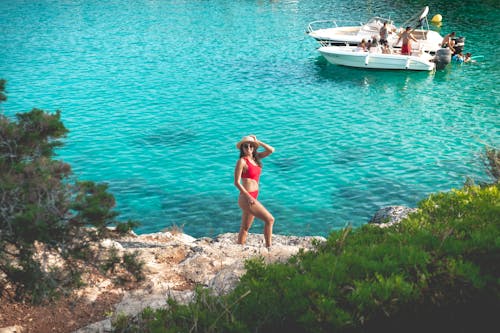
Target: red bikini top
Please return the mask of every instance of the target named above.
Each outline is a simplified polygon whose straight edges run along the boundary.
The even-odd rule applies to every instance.
[[[244,158],[245,162],[246,160],[247,167],[246,171],[243,172],[241,176],[243,178],[249,178],[254,180],[258,182],[259,180],[262,169],[260,166],[252,164],[247,158]]]

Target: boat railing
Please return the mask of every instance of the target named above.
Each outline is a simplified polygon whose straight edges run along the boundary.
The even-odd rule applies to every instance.
[[[324,47],[329,46],[329,43],[325,41],[321,40],[319,41],[320,47]]]
[[[370,32],[378,32],[382,26],[384,22],[388,22],[390,27],[394,27],[394,23],[390,18],[386,18],[375,16],[365,22],[354,21],[350,20],[338,20],[334,19],[326,20],[319,20],[309,23],[306,32],[309,33],[319,30],[324,29],[330,29],[342,27],[360,27],[360,31],[365,33]]]
[[[340,26],[361,26],[364,24],[363,22],[346,20],[339,20],[332,19],[328,20],[320,20],[314,21],[309,23],[307,29],[307,33],[309,33],[317,30],[331,28],[337,28]]]

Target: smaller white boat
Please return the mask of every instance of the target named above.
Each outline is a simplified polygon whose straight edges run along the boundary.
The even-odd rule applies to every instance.
[[[381,53],[380,51],[372,52],[365,51],[355,46],[323,46],[317,50],[325,57],[328,62],[333,64],[351,67],[374,69],[401,70],[424,71],[433,71],[436,67],[435,57],[429,53],[420,51],[411,53],[413,55],[402,55],[399,53]]]

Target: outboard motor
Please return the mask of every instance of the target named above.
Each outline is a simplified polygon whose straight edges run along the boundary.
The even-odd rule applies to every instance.
[[[445,68],[451,61],[452,53],[450,49],[448,48],[441,48],[436,51],[436,55],[435,56],[434,61],[436,64],[436,68],[437,70],[441,70]]]
[[[462,52],[463,52],[465,41],[465,37],[457,37],[453,38],[453,39],[455,43],[454,46],[455,51],[454,54],[458,54]]]

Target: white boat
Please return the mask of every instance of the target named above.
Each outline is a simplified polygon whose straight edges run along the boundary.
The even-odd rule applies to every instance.
[[[431,71],[436,68],[435,57],[429,53],[420,51],[414,52],[410,55],[402,55],[399,53],[384,54],[379,51],[373,52],[367,52],[355,46],[323,46],[317,50],[325,57],[328,62],[333,64],[351,67],[375,69],[402,70],[425,71]]]
[[[391,31],[388,38],[389,47],[397,48],[401,48],[401,42],[396,45],[400,34],[406,26],[411,26],[416,28],[411,33],[417,40],[415,47],[420,50],[424,50],[431,53],[435,53],[440,48],[443,38],[438,32],[430,30],[427,19],[429,9],[427,5],[421,12],[405,22],[401,28],[397,29],[392,20],[380,17],[374,17],[365,23],[361,23],[353,25],[344,21],[326,20],[316,21],[309,23],[307,30],[308,35],[318,41],[322,46],[335,45],[356,45],[360,43],[362,39],[369,40],[375,36],[378,40],[380,30],[384,22],[387,22],[388,31]]]

